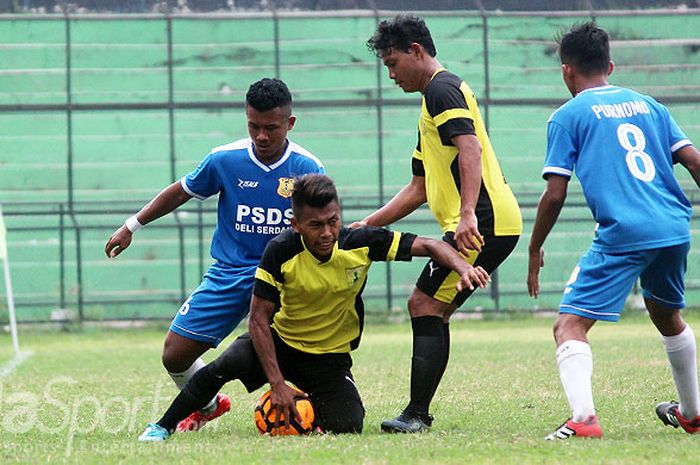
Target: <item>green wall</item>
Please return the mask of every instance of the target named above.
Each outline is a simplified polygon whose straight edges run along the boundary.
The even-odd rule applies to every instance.
[[[196,287],[209,261],[208,243],[213,227],[203,227],[203,245],[199,241],[198,208],[208,226],[214,223],[215,201],[190,202],[178,219],[184,230],[181,238],[172,215],[138,233],[132,246],[118,261],[105,259],[102,246],[115,227],[170,182],[190,171],[212,147],[246,136],[244,115],[239,108],[202,108],[204,103],[240,104],[250,82],[277,73],[293,89],[298,123],[290,136],[322,159],[345,199],[345,221],[360,218],[380,202],[380,191],[386,201],[408,181],[419,107],[416,95],[403,95],[380,68],[381,95],[386,101],[381,109],[382,134],[376,130],[380,117],[370,99],[378,97],[377,62],[364,45],[376,25],[374,17],[301,17],[287,14],[277,23],[279,42],[275,43],[275,24],[270,17],[173,18],[172,23],[172,102],[192,106],[173,111],[174,136],[171,148],[169,110],[168,25],[163,17],[109,21],[97,19],[39,20],[0,17],[0,107],[0,182],[0,188],[9,231],[9,252],[20,319],[47,319],[64,294],[65,306],[75,309],[81,296],[85,315],[96,318],[169,317],[183,294]],[[594,225],[574,182],[571,204],[547,243],[547,264],[542,273],[543,296],[536,302],[525,295],[526,249],[537,197],[545,185],[541,179],[547,117],[568,95],[561,81],[553,38],[558,30],[582,17],[519,17],[503,15],[488,18],[488,90],[495,103],[487,109],[491,138],[504,171],[523,208],[526,230],[514,254],[500,270],[501,310],[556,308],[562,287],[580,254],[588,247]],[[696,104],[700,79],[699,15],[625,17],[599,13],[598,22],[610,31],[616,70],[611,81],[670,101],[671,112],[691,139],[700,139]],[[425,17],[434,35],[441,63],[467,80],[479,99],[486,97],[484,22],[480,16]],[[401,310],[424,261],[391,265],[392,305]],[[366,292],[368,309],[381,314],[387,311],[386,264],[376,264]],[[400,229],[439,237],[439,230],[425,210],[396,225]],[[691,305],[700,298],[700,268],[696,246],[691,256],[688,283]],[[472,297],[465,310],[496,308],[489,290]],[[59,202],[67,211],[73,201],[74,217],[64,216],[64,235],[60,234]],[[115,109],[114,104],[153,104],[152,109]],[[70,80],[67,74],[66,29],[70,32]],[[64,107],[70,82],[70,102],[78,105],[69,116]],[[77,263],[76,223],[80,231],[80,267]],[[688,175],[678,173],[685,185],[691,186]],[[63,281],[61,285],[61,243],[63,247]],[[79,293],[78,272],[83,282]]]

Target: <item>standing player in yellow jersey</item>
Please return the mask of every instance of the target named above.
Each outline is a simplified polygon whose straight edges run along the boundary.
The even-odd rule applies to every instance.
[[[391,79],[407,93],[421,92],[423,97],[418,129],[418,143],[412,158],[413,178],[390,202],[354,225],[386,226],[406,216],[427,202],[444,234],[443,239],[464,255],[465,259],[491,273],[505,260],[515,247],[523,227],[518,204],[504,178],[490,142],[473,92],[462,79],[446,70],[436,59],[436,49],[429,30],[422,19],[412,14],[402,14],[389,21],[381,21],[373,37],[368,40],[368,47],[382,59]],[[460,276],[430,260],[424,269],[408,302],[408,309],[412,319],[413,341],[410,403],[397,418],[381,423],[384,432],[420,432],[428,429],[432,422],[429,406],[446,367],[449,356],[449,317],[471,294],[473,290],[456,291],[455,284]]]

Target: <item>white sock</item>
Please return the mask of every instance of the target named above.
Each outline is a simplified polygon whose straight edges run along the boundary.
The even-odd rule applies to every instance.
[[[696,343],[693,331],[687,324],[686,328],[679,334],[675,336],[662,336],[663,343],[665,347],[672,370],[674,380],[679,398],[681,414],[688,419],[693,419],[700,414],[700,400],[698,392],[698,374],[696,356]]]
[[[593,368],[592,353],[589,344],[578,340],[567,340],[557,348],[556,357],[560,374],[560,378],[572,412],[572,421],[577,422],[582,422],[595,413],[592,395],[592,388],[591,381]]]
[[[197,358],[191,366],[186,370],[180,373],[174,373],[168,372],[169,375],[179,389],[182,390],[187,383],[196,372],[207,364],[200,358]],[[206,411],[212,409],[216,405],[217,395],[201,410]]]

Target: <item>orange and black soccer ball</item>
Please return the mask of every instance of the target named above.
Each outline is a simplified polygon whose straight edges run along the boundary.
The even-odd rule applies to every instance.
[[[313,406],[310,400],[304,396],[302,391],[295,389],[300,393],[295,398],[295,405],[302,419],[295,418],[291,419],[289,426],[285,426],[284,421],[285,419],[284,414],[279,414],[279,427],[275,429],[275,421],[278,415],[277,410],[271,406],[271,391],[269,390],[262,395],[257,404],[254,411],[254,422],[260,434],[268,434],[273,436],[286,435],[303,435],[312,432],[315,416]]]

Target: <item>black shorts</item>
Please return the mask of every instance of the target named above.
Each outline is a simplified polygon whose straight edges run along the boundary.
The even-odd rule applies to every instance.
[[[459,279],[458,275],[449,268],[439,265],[430,259],[424,268],[416,283],[416,287],[423,292],[441,302],[452,304],[457,307],[461,306],[474,291],[468,289],[458,292],[455,287]],[[507,258],[514,249],[520,236],[487,236],[480,252],[471,251],[466,258],[473,266],[482,266],[490,275]],[[449,232],[444,235],[442,239],[456,249],[456,243],[454,239],[454,233]]]
[[[352,359],[349,353],[311,354],[296,350],[284,343],[273,329],[271,329],[279,367],[285,380],[289,381],[308,394],[313,405],[316,419],[314,424],[326,432],[342,433],[351,432],[361,432],[364,415],[364,408],[351,371]],[[249,392],[253,392],[268,382],[248,332],[238,338],[216,359],[210,365],[213,375],[227,379],[240,379]]]

